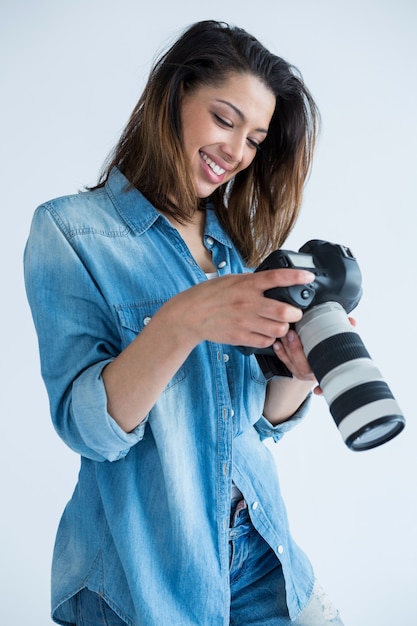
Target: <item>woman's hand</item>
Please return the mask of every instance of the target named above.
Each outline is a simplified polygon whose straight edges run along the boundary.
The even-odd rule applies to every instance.
[[[276,355],[292,373],[294,377],[279,377],[269,380],[264,408],[264,415],[271,423],[275,425],[287,420],[296,412],[316,382],[315,377],[306,358],[301,342],[295,330],[290,329],[286,335],[274,342],[273,348]],[[321,393],[320,387],[316,384],[313,393]]]
[[[299,337],[295,330],[290,329],[287,334],[273,344],[273,348],[276,355],[287,367],[290,370],[294,377],[302,381],[314,381],[315,377],[307,360]]]
[[[108,399],[108,412],[127,433],[133,430],[146,416],[169,381],[197,344],[205,340],[218,343],[263,348],[272,345],[277,337],[283,337],[287,334],[290,324],[301,319],[302,313],[300,309],[264,296],[265,291],[274,287],[308,283],[314,280],[314,274],[303,270],[280,269],[254,273],[229,275],[200,283],[176,295],[164,304],[140,333],[114,361],[107,365],[102,374]]]
[[[155,316],[164,315],[170,325],[183,335],[183,341],[191,342],[192,347],[205,340],[225,344],[264,348],[272,345],[276,338],[283,337],[287,334],[291,323],[301,320],[302,310],[291,305],[265,296],[264,292],[274,287],[310,283],[314,278],[314,274],[303,270],[280,269],[248,274],[229,275],[201,283],[179,294],[166,303]]]
[[[306,358],[299,336],[294,330],[290,329],[287,334],[273,344],[273,348],[276,355],[287,367],[293,373],[293,378],[279,377],[271,380],[268,384],[266,399],[264,409],[264,414],[274,425],[289,419],[299,407],[313,386],[316,381],[315,377]],[[323,391],[317,383],[312,390],[315,395],[322,395]],[[349,318],[351,324],[355,327],[356,323],[354,318]]]
[[[309,283],[314,280],[314,274],[304,270],[284,269],[274,269],[261,272],[225,276],[202,282],[174,296],[161,307],[134,341],[125,348],[119,356],[104,369],[102,374],[108,399],[108,412],[127,433],[133,430],[146,416],[171,378],[186,359],[195,346],[204,341],[257,348],[265,348],[274,344],[278,355],[294,374],[294,379],[273,380],[268,386],[265,415],[274,422],[287,418],[295,410],[314,383],[314,377],[309,367],[296,334],[289,330],[291,324],[301,320],[302,310],[288,304],[265,296],[264,292],[275,287]],[[276,341],[277,337],[281,339],[280,347]],[[316,393],[320,393],[320,388],[316,386]],[[282,407],[278,415],[277,406]]]
[[[294,329],[290,329],[286,335],[274,343],[273,348],[276,355],[286,366],[290,370],[294,377],[301,381],[314,381],[315,377],[307,360],[299,337]],[[312,391],[317,395],[322,395],[322,391],[321,387],[317,385]],[[349,316],[349,320],[354,328],[356,325],[356,320]]]

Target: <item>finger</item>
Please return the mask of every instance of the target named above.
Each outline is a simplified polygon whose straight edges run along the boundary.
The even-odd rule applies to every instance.
[[[225,314],[226,306],[234,321],[239,321],[242,325],[270,336],[273,338],[284,335],[288,332],[289,324],[299,321],[302,317],[303,313],[301,309],[288,303],[271,298],[266,297],[261,293],[257,293],[249,290],[241,289],[235,290],[233,297],[229,292],[227,299],[221,297],[221,313],[223,320]],[[273,327],[277,324],[285,324],[285,329],[280,328],[279,334]]]
[[[267,270],[252,274],[258,288],[263,291],[277,287],[284,287],[299,284],[306,284],[312,282],[315,278],[314,274],[306,270],[282,269]]]
[[[282,338],[282,342],[286,348],[287,347],[289,352],[292,353],[301,352],[304,356],[303,348],[299,337],[295,330],[290,329],[285,337]]]
[[[283,324],[274,328],[277,330],[272,334],[267,334],[259,332],[248,332],[246,335],[234,342],[232,342],[232,345],[243,345],[248,346],[254,348],[262,349],[271,347],[278,338],[284,335],[288,332],[288,325]]]
[[[274,349],[278,357],[291,371],[295,377],[301,380],[314,380],[315,377],[307,360],[300,340],[295,331],[291,329],[286,336],[281,338],[281,341],[274,344]]]
[[[281,342],[289,359],[293,360],[295,362],[299,362],[305,370],[305,364],[308,365],[302,344],[300,339],[297,333],[292,329],[290,329],[287,334],[287,335],[282,338]]]
[[[259,309],[259,315],[267,319],[286,323],[287,325],[301,320],[303,313],[303,311],[297,307],[271,298],[265,298],[264,297]],[[282,334],[278,336],[283,336]],[[288,332],[288,325],[287,330]]]

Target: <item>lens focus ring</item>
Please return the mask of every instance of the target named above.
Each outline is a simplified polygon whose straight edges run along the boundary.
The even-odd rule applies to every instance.
[[[370,358],[369,354],[366,349],[359,335],[354,332],[348,332],[344,333],[340,333],[326,339],[314,347],[307,356],[309,362],[319,383],[325,375],[336,367],[351,360],[361,358]]]

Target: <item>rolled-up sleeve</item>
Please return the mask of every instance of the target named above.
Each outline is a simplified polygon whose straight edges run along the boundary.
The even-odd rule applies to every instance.
[[[283,436],[301,422],[309,408],[312,394],[310,393],[294,414],[287,420],[277,425],[273,425],[264,415],[256,422],[255,427],[260,436],[261,440],[271,438],[276,442],[280,440]]]
[[[40,206],[35,213],[24,256],[25,280],[27,294],[38,336],[42,375],[48,392],[52,421],[57,432],[67,445],[80,454],[96,461],[116,460],[122,457],[144,436],[145,421],[133,432],[125,433],[107,412],[107,398],[101,374],[104,368],[121,350],[120,332],[114,314],[86,264],[72,244],[71,236],[51,204]]]
[[[82,373],[74,382],[72,388],[72,394],[71,411],[73,418],[77,423],[80,437],[88,450],[96,452],[96,460],[104,460],[115,461],[126,455],[130,448],[143,438],[146,424],[146,419],[131,433],[126,433],[107,412],[107,398],[101,373],[109,361],[92,366]]]

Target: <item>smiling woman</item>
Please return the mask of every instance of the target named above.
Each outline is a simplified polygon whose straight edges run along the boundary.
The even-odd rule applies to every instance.
[[[207,198],[221,185],[228,182],[237,174],[250,165],[267,134],[269,125],[275,108],[275,97],[272,91],[258,78],[252,74],[231,74],[218,86],[202,86],[193,90],[186,91],[180,102],[183,147],[193,181],[196,195],[200,198]]]
[[[296,70],[241,29],[209,20],[191,26],[155,65],[143,93],[95,189],[53,200],[37,208],[25,252],[25,275],[28,296],[38,334],[43,373],[55,428],[68,446],[82,457],[77,487],[62,516],[56,540],[52,576],[52,617],[57,623],[96,626],[127,624],[134,626],[256,625],[341,626],[340,618],[319,589],[309,559],[292,539],[274,462],[262,440],[270,436],[277,442],[305,414],[311,389],[316,384],[297,335],[289,326],[301,318],[301,310],[263,295],[273,287],[307,283],[315,277],[307,271],[284,268],[255,273],[249,267],[283,241],[297,218],[304,183],[311,163],[318,114],[312,98]],[[247,357],[233,346],[266,347],[276,343],[281,338],[279,355],[294,376],[266,381],[253,355]]]
[[[231,107],[219,101],[220,110],[211,112],[220,124],[230,124],[230,109],[237,106],[236,116],[254,114],[255,102],[264,112],[260,120],[251,119],[256,134],[247,138],[257,143],[262,139],[262,148],[250,165],[224,184],[220,184],[210,199],[215,202],[217,214],[250,266],[255,266],[272,250],[282,245],[295,223],[301,203],[305,181],[310,169],[315,143],[319,114],[313,99],[296,68],[283,59],[272,54],[251,35],[238,28],[230,28],[221,22],[208,21],[195,24],[155,63],[143,92],[118,143],[103,172],[98,186],[104,186],[112,167],[118,167],[134,187],[138,188],[158,209],[182,222],[190,220],[202,201],[196,193],[184,150],[181,99],[203,88],[222,90],[232,80],[238,96],[250,83],[259,85],[260,93],[251,93],[240,109],[233,96],[230,100]],[[272,115],[270,119],[271,93],[274,99]],[[156,176],[154,172],[164,172],[164,176]]]

